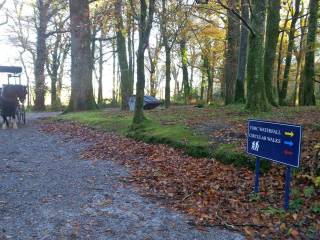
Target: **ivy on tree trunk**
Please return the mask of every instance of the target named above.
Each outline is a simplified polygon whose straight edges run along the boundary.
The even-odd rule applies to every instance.
[[[265,21],[266,19],[266,0],[253,0],[253,8],[251,20],[251,25],[255,32],[255,34],[250,33],[249,44],[248,62],[247,71],[247,102],[246,107],[249,111],[256,112],[261,111],[265,111],[269,110],[269,107],[266,95],[265,87],[263,66],[264,46]]]
[[[273,91],[273,71],[275,64],[276,53],[277,45],[279,34],[280,12],[281,6],[281,0],[269,0],[267,23],[266,32],[266,41],[264,63],[265,61],[264,68],[264,78],[267,98],[270,104],[274,106],[277,106],[274,96]]]

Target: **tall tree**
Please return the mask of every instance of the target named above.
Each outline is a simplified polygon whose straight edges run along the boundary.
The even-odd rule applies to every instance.
[[[54,37],[52,46],[48,46],[48,57],[46,61],[46,68],[48,73],[51,80],[51,108],[58,111],[61,107],[61,82],[63,77],[64,71],[64,65],[68,55],[70,47],[69,38],[63,34],[59,33],[56,37]]]
[[[237,68],[236,89],[235,98],[236,102],[245,102],[245,93],[244,89],[245,75],[247,63],[248,42],[249,32],[243,21],[241,24],[240,44],[239,47],[238,70]],[[241,0],[241,16],[245,22],[249,22],[249,3],[245,0]]]
[[[251,111],[267,111],[269,107],[266,95],[264,77],[263,65],[264,45],[264,41],[266,13],[266,0],[252,0],[253,6],[251,20],[251,25],[254,30],[254,33],[250,32],[249,45],[248,61],[247,72],[247,101],[246,108]]]
[[[119,0],[115,1],[115,8],[116,24],[117,22],[116,29],[117,46],[118,60],[121,73],[121,87],[120,85],[121,93],[121,109],[123,110],[127,110],[128,108],[128,98],[129,98],[131,94],[130,87],[131,83],[127,55],[126,40],[124,34],[124,29],[122,15],[122,0]]]
[[[145,70],[144,57],[145,51],[148,46],[149,42],[150,34],[152,28],[155,9],[155,0],[149,0],[149,7],[146,0],[140,0],[140,10],[138,27],[139,31],[139,44],[137,54],[137,73],[136,96],[136,101],[133,122],[133,124],[139,124],[143,122],[145,118],[143,113],[144,99],[145,77]]]
[[[104,103],[103,102],[103,66],[104,60],[103,45],[103,41],[102,39],[106,36],[102,28],[101,33],[101,39],[99,41],[99,70],[98,87],[98,104]]]
[[[235,17],[232,11],[228,10],[227,15],[228,18],[227,37],[226,62],[225,67],[225,104],[229,104],[234,103],[235,99],[236,82],[237,76],[238,54],[240,34],[240,22],[239,18]],[[238,0],[228,0],[228,7],[233,10],[237,9]]]
[[[160,24],[160,28],[162,37],[162,43],[165,49],[165,74],[166,78],[165,89],[165,106],[167,109],[170,105],[171,89],[171,61],[172,63],[171,54],[172,50],[175,44],[176,44],[177,38],[180,33],[184,28],[187,22],[189,16],[181,10],[182,0],[174,1],[162,0],[161,3]]]
[[[169,43],[168,28],[167,23],[168,25],[167,14],[167,9],[166,0],[162,0],[162,25],[161,23],[162,31],[163,44],[165,48],[165,53],[166,59],[165,57],[166,75],[165,94],[165,106],[167,109],[170,105],[170,97],[171,93],[170,89],[171,75],[171,49]]]
[[[36,50],[35,76],[35,102],[34,109],[37,111],[41,111],[45,110],[45,96],[46,88],[45,79],[45,75],[46,53],[47,55],[46,46],[47,30],[49,18],[49,9],[52,2],[51,0],[37,0],[36,5],[37,12],[36,29],[37,33]]]
[[[210,65],[208,56],[206,54],[203,58],[203,67],[205,72],[206,70],[207,82],[207,103],[212,103],[213,101],[213,83],[212,70]],[[202,83],[201,85],[202,89],[204,87],[204,83]],[[201,89],[201,94],[203,99],[203,93]]]
[[[300,102],[301,105],[307,106],[316,105],[315,95],[314,90],[315,92],[315,51],[316,47],[315,47],[317,32],[318,8],[319,10],[319,0],[310,0],[309,7],[309,23],[307,41],[307,47],[305,59],[305,64],[303,78],[303,87]]]
[[[190,94],[189,76],[188,73],[188,58],[187,47],[186,43],[187,43],[185,36],[184,35],[180,41],[180,47],[181,57],[182,69],[183,79],[182,83],[184,92],[184,101],[186,105],[189,102]]]
[[[0,2],[0,10],[3,8],[6,2],[6,0],[4,0]],[[8,20],[8,16],[6,16],[7,18],[5,21],[0,23],[0,26],[3,25],[7,24]]]
[[[284,22],[283,27],[281,30],[281,34],[279,46],[278,55],[277,65],[276,84],[276,91],[275,91],[278,97],[279,97],[281,89],[280,82],[280,80],[282,72],[283,53],[285,51],[283,51],[285,39],[285,33],[287,29],[287,26],[289,22],[289,19],[290,9],[288,9],[286,15],[285,21]]]
[[[61,92],[62,80],[64,73],[64,68],[65,62],[68,56],[70,48],[70,38],[65,29],[69,29],[69,24],[66,24],[68,13],[67,5],[65,5],[65,8],[60,11],[56,15],[51,18],[51,22],[49,24],[50,30],[48,31],[54,32],[47,40],[47,48],[46,69],[50,78],[51,82],[51,87],[50,91],[51,95],[51,108],[57,110],[61,110]]]
[[[128,54],[128,58],[129,78],[130,82],[129,89],[129,94],[132,95],[133,95],[134,83],[134,53],[135,55],[134,43],[135,39],[134,38],[135,28],[133,7],[132,5],[128,3],[127,6],[127,36]]]
[[[112,79],[112,103],[115,103],[117,101],[116,92],[116,43],[115,39],[113,40],[112,41],[112,60],[113,58],[112,64],[113,62],[112,67],[113,76]]]
[[[269,0],[267,21],[266,34],[266,38],[265,51],[264,62],[268,64],[264,64],[264,78],[266,90],[266,93],[269,103],[274,106],[277,106],[274,96],[273,91],[273,71],[275,64],[276,53],[277,45],[279,34],[280,12],[281,6],[281,0]]]
[[[33,21],[30,21],[30,18],[24,14],[26,5],[26,3],[18,0],[12,0],[13,8],[8,15],[8,17],[10,20],[7,25],[9,28],[10,34],[8,35],[10,43],[17,47],[21,48],[20,55],[20,60],[24,70],[27,79],[28,95],[28,106],[31,106],[31,100],[33,97],[33,91],[31,91],[31,77],[27,70],[31,69],[35,77],[35,73],[36,53],[35,45],[36,45],[31,36],[33,36],[35,32]],[[30,68],[28,62],[31,62],[31,66]]]
[[[146,66],[150,74],[150,78],[149,76],[150,82],[150,95],[155,97],[157,93],[157,88],[158,84],[157,77],[157,68],[160,57],[161,49],[161,43],[157,36],[156,37],[156,42],[154,48],[148,47],[148,55],[149,65],[151,66]]]
[[[306,25],[308,17],[309,16],[305,16],[300,18],[300,42],[298,46],[296,48],[295,53],[297,61],[296,75],[295,80],[295,84],[293,100],[294,100],[294,105],[298,107],[300,99],[299,97],[301,92],[301,82],[303,71],[301,71],[303,65],[305,53],[306,31]],[[304,5],[302,5],[302,12],[304,12]]]
[[[177,66],[173,64],[171,69],[171,73],[174,80],[174,95],[178,95],[180,90],[179,81],[178,82],[179,72],[179,67],[177,67]]]
[[[91,57],[92,57],[90,45],[91,41],[90,19],[89,0],[69,0],[71,32],[71,96],[68,111],[77,111],[95,109],[97,108],[93,94]]]
[[[284,73],[284,78],[282,84],[281,90],[279,96],[279,101],[280,105],[285,105],[285,100],[287,96],[289,79],[290,75],[290,71],[293,53],[294,43],[296,28],[296,24],[299,18],[300,12],[300,8],[301,0],[295,0],[295,6],[294,15],[293,13],[289,34],[288,47],[287,52],[286,61]]]

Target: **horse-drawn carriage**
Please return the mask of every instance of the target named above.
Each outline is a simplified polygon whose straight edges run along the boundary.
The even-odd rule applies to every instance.
[[[9,126],[8,118],[13,119],[13,127],[16,128],[18,123],[16,122],[26,124],[26,113],[24,103],[26,99],[27,91],[27,87],[21,84],[21,78],[22,68],[18,67],[0,66],[0,73],[8,73],[8,84],[4,84],[0,90],[0,109],[1,115],[3,119],[3,127],[5,128]],[[14,79],[14,82],[11,80]]]

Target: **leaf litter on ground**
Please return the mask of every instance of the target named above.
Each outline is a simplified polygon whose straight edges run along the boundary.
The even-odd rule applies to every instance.
[[[251,170],[244,168],[238,169],[229,165],[224,165],[213,159],[205,158],[201,159],[188,156],[182,151],[160,144],[148,144],[114,134],[105,132],[72,122],[45,122],[41,127],[41,132],[63,134],[67,140],[75,138],[90,144],[88,148],[82,154],[82,158],[94,160],[111,160],[123,165],[130,169],[130,176],[125,181],[138,187],[142,195],[158,199],[160,203],[173,209],[181,211],[193,217],[194,221],[189,224],[198,227],[220,226],[233,230],[240,231],[249,238],[282,239],[320,239],[320,220],[319,213],[316,209],[319,204],[319,188],[315,188],[305,196],[304,191],[310,184],[310,179],[304,177],[300,174],[293,175],[292,190],[291,210],[286,212],[282,209],[283,201],[284,177],[284,167],[273,163],[270,172],[261,177],[261,193],[257,196],[252,193],[254,179],[254,175]],[[311,128],[305,128],[303,160],[311,161],[313,150],[311,146],[320,140],[320,131],[315,131]],[[308,124],[314,117],[309,114],[300,118],[301,124]],[[235,122],[238,130],[244,134],[246,130],[245,123]],[[238,145],[239,149],[244,149],[244,143],[240,141]]]

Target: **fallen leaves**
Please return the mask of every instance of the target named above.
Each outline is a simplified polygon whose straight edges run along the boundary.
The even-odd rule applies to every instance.
[[[261,194],[254,202],[250,196],[253,188],[254,173],[247,169],[237,169],[231,166],[224,165],[212,159],[198,159],[187,156],[183,152],[164,145],[152,145],[100,131],[74,123],[60,122],[58,123],[48,123],[42,126],[41,130],[50,133],[63,133],[66,137],[66,142],[70,139],[78,139],[91,144],[81,156],[86,159],[97,160],[110,160],[115,161],[129,168],[131,175],[126,182],[139,186],[141,193],[151,197],[157,197],[161,203],[174,209],[182,211],[194,217],[196,225],[201,228],[205,226],[220,226],[243,232],[249,238],[285,238],[289,237],[298,238],[320,237],[316,223],[320,222],[319,216],[310,210],[311,203],[319,197],[319,189],[312,198],[303,198],[302,193],[297,197],[302,198],[304,202],[301,206],[298,213],[284,213],[276,209],[281,209],[283,203],[284,167],[275,164],[267,175],[261,177]],[[303,189],[299,182],[294,179],[293,188]],[[271,205],[275,210],[264,211]],[[310,236],[311,228],[313,232]]]

